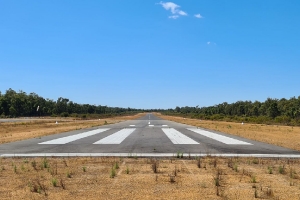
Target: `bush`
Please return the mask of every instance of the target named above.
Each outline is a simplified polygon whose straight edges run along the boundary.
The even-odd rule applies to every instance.
[[[281,124],[289,124],[289,123],[291,120],[291,118],[287,116],[279,116],[275,118],[275,122]]]
[[[80,117],[79,116],[77,113],[73,113],[70,115],[69,116],[76,118]]]
[[[67,112],[63,112],[62,114],[61,112],[61,117],[68,117],[69,115],[69,113]]]

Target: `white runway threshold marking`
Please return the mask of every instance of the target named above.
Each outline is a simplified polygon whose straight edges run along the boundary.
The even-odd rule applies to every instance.
[[[130,127],[134,127],[136,125],[129,125]]]
[[[102,139],[92,144],[119,144],[134,131],[137,129],[134,128],[130,128],[126,129],[123,129],[117,132]]]
[[[178,131],[172,128],[162,128],[163,131],[167,136],[173,143],[174,144],[199,144],[199,143],[188,137],[184,135]]]
[[[105,131],[109,130],[109,128],[104,128],[102,129],[98,129],[86,132],[81,133],[74,135],[64,137],[48,141],[40,143],[38,144],[66,144],[74,141],[80,139],[90,136],[95,135],[99,133],[101,133]]]
[[[186,128],[189,130],[204,136],[218,141],[222,143],[224,143],[230,145],[253,145],[250,143],[246,142],[231,138],[207,131],[195,128]]]

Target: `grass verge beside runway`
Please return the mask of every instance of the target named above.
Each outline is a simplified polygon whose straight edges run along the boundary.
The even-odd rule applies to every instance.
[[[119,117],[107,118],[99,120],[77,120],[69,118],[62,118],[55,120],[56,119],[42,120],[18,122],[6,122],[0,124],[0,143],[7,143],[27,139],[40,137],[59,133],[86,128],[100,126],[107,124],[117,123],[122,121],[136,119],[146,114],[141,113],[136,115],[130,116],[123,116]],[[56,121],[58,122],[56,125]]]
[[[157,116],[163,119],[177,122],[207,129],[212,130],[218,131],[254,140],[271,144],[288,148],[300,151],[300,127],[287,126],[277,125],[251,124],[245,123],[225,122],[221,121],[213,121],[194,119],[185,118],[181,117],[169,116],[163,115],[159,113],[153,113]]]
[[[199,158],[165,158],[157,159],[129,157],[125,158],[113,157],[85,157],[63,158],[0,158],[0,193],[1,199],[125,199],[257,199],[298,199],[300,194],[300,159],[292,159],[242,158],[227,158],[206,156]]]

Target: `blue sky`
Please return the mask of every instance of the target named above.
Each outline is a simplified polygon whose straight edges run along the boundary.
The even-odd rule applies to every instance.
[[[267,98],[288,98],[300,95],[300,0],[283,1],[275,0],[227,1],[205,0],[151,1],[153,0],[79,1],[75,0],[63,1],[54,0],[48,1],[20,1],[0,0],[0,91],[4,92],[9,88],[16,90],[22,90],[28,93],[35,92],[41,96],[55,100],[59,97],[68,98],[74,102],[123,107],[146,108],[174,108],[178,106],[208,106],[224,102],[231,103],[240,100],[263,101]]]

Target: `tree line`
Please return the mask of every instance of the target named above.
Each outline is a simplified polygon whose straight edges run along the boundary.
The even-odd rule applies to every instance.
[[[73,102],[66,98],[60,97],[55,101],[50,99],[46,99],[34,93],[28,93],[21,91],[17,92],[10,88],[3,95],[0,90],[0,117],[4,118],[11,117],[25,117],[48,116],[53,116],[91,118],[96,118],[105,116],[130,115],[142,112],[160,112],[166,115],[171,115],[210,120],[218,120],[244,122],[274,124],[296,125],[300,126],[300,95],[298,98],[294,97],[287,99],[275,99],[269,98],[263,102],[255,101],[238,101],[234,103],[228,103],[226,102],[212,106],[204,107],[191,107],[187,106],[183,107],[177,107],[173,109],[143,109],[125,108],[104,106],[100,105],[80,104]]]
[[[9,117],[25,117],[48,116],[59,116],[66,117],[70,116],[75,117],[90,118],[104,116],[129,115],[145,111],[140,109],[127,108],[113,107],[103,106],[99,105],[81,104],[76,103],[66,98],[60,97],[55,101],[50,99],[46,99],[40,96],[35,93],[28,94],[23,91],[19,91],[17,92],[10,88],[3,95],[0,90],[0,117],[4,118]]]
[[[245,122],[258,123],[275,124],[296,125],[300,125],[300,95],[298,98],[294,97],[287,99],[283,98],[279,100],[280,99],[275,99],[269,98],[263,102],[255,101],[256,102],[248,101],[238,101],[234,103],[229,103],[225,102],[217,105],[205,107],[187,107],[178,107],[178,106],[174,109],[170,109],[163,111],[164,114],[169,115],[175,115],[188,117],[192,118],[212,120],[221,120],[228,121]]]

